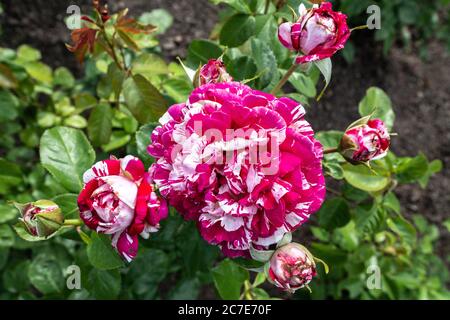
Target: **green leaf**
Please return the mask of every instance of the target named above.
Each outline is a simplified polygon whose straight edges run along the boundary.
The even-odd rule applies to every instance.
[[[399,162],[395,170],[397,178],[400,183],[412,183],[418,181],[428,173],[428,161],[424,154],[420,153],[417,157],[413,158],[403,158],[399,159]]]
[[[52,69],[47,65],[41,62],[29,62],[24,65],[25,69],[30,76],[31,77],[39,82],[50,85],[53,81],[53,78]]]
[[[318,222],[321,227],[331,230],[345,226],[350,220],[351,216],[350,217],[349,207],[346,201],[342,198],[333,198],[325,202],[318,213]]]
[[[147,151],[147,147],[151,144],[151,135],[153,131],[158,125],[157,123],[153,124],[147,124],[141,127],[136,133],[136,140],[138,156],[146,165],[147,166],[153,163],[154,161],[153,157],[151,157]]]
[[[395,115],[392,107],[392,103],[390,98],[384,91],[376,87],[372,87],[367,90],[366,95],[359,105],[359,112],[362,117],[367,116],[373,114],[371,118],[378,118],[382,120],[386,125],[389,130],[392,130],[394,123],[395,119]]]
[[[88,134],[91,141],[94,146],[100,146],[109,142],[111,137],[112,129],[112,122],[113,114],[110,105],[106,103],[101,103],[94,108],[91,112],[88,122]]]
[[[199,280],[196,278],[192,279],[185,279],[179,282],[175,288],[169,293],[168,299],[173,300],[196,300],[198,297],[201,288]]]
[[[9,248],[0,248],[0,270],[4,270],[3,269],[8,261],[10,250]]]
[[[85,110],[93,107],[97,105],[97,99],[92,95],[88,93],[81,93],[75,96],[75,106],[78,112],[80,112],[80,113]]]
[[[352,219],[348,224],[343,227],[336,229],[333,234],[333,238],[334,242],[338,244],[342,248],[348,251],[352,252],[358,248],[359,242],[359,236],[357,231],[355,222]]]
[[[387,219],[387,223],[388,227],[402,238],[402,240],[412,247],[415,245],[417,238],[417,234],[416,230],[412,224],[401,216],[397,214],[397,216]]]
[[[75,84],[75,79],[72,74],[67,68],[64,67],[60,67],[56,69],[54,73],[53,84],[56,85],[62,86],[64,88],[72,88]]]
[[[17,293],[29,290],[30,282],[28,276],[28,272],[30,265],[29,261],[25,260],[18,263],[14,265],[8,265],[5,269],[2,277],[3,287],[10,292]]]
[[[169,72],[168,66],[162,58],[154,54],[147,53],[143,53],[136,58],[133,63],[132,67],[132,71],[134,75],[140,74],[149,79],[150,79],[156,75],[167,75]]]
[[[131,135],[126,133],[127,132],[119,131],[113,131],[110,142],[109,143],[102,146],[102,150],[106,153],[107,153],[122,147],[128,144],[131,140]]]
[[[236,14],[226,21],[220,33],[220,43],[231,48],[240,46],[248,40],[255,32],[255,18],[252,16],[244,14]]]
[[[390,193],[386,194],[383,200],[383,206],[387,209],[391,210],[396,213],[399,214],[400,214],[401,208],[399,200],[393,192],[388,192]]]
[[[212,269],[212,272],[215,285],[221,298],[225,300],[238,300],[240,297],[241,289],[245,281],[249,279],[249,275],[248,271],[242,268],[228,258]]]
[[[99,270],[94,268],[89,272],[87,285],[87,289],[91,295],[92,295],[97,299],[103,300],[107,300],[116,299],[120,293],[121,287],[121,276],[119,270],[110,270],[112,271]]]
[[[421,187],[425,189],[427,187],[429,180],[433,175],[442,171],[443,167],[443,162],[440,160],[434,160],[428,164],[428,170],[426,174],[419,179],[419,183]]]
[[[95,153],[83,132],[79,130],[65,127],[56,127],[45,131],[41,139],[40,146],[40,156],[42,164],[63,187],[72,192],[78,193],[82,187],[82,174],[91,167],[95,159]]]
[[[359,230],[374,234],[381,226],[385,222],[386,216],[386,211],[381,208],[380,209],[377,205],[375,201],[373,204],[367,204],[359,205],[355,210],[356,226]]]
[[[127,79],[124,84],[123,89],[124,98],[129,109],[134,116],[141,124],[145,124],[149,122],[157,122],[162,115],[166,112],[168,106],[166,101],[159,91],[145,78],[140,75],[136,75]]]
[[[262,75],[256,80],[258,88],[262,89],[267,91],[273,88],[277,83],[279,79],[279,75],[276,58],[274,54],[268,45],[262,41],[254,38],[251,42],[252,54],[255,62],[258,69],[258,73]]]
[[[186,101],[193,89],[193,85],[189,82],[184,79],[176,78],[172,78],[165,81],[164,82],[163,87],[166,93],[177,103],[181,103]]]
[[[18,213],[18,210],[12,206],[7,204],[0,204],[0,224],[7,222],[17,217]]]
[[[21,63],[26,62],[32,62],[37,61],[41,59],[41,54],[39,50],[35,49],[30,46],[26,45],[22,45],[18,48],[17,53],[17,57],[18,59]]]
[[[77,203],[78,194],[62,194],[58,195],[52,199],[60,208],[62,213],[63,213],[65,219],[72,219],[79,218],[79,209]]]
[[[251,13],[251,10],[248,4],[247,4],[245,0],[211,0],[212,3],[216,5],[223,3],[225,3],[227,4],[236,10],[242,13],[247,13],[247,14]]]
[[[122,260],[111,244],[111,240],[109,236],[93,232],[91,236],[91,242],[87,248],[87,253],[89,261],[95,268],[102,270],[110,270],[118,268],[123,266],[123,262]]]
[[[188,49],[187,62],[192,68],[197,69],[200,64],[205,64],[211,59],[216,59],[222,55],[222,50],[220,46],[215,43],[211,41],[205,40],[193,40],[189,46]]]
[[[327,88],[331,80],[332,70],[332,63],[330,58],[326,58],[328,59],[325,59],[314,62],[315,66],[319,69],[325,80],[325,85],[323,89],[318,98],[318,100],[319,100]]]
[[[314,81],[309,77],[303,73],[298,72],[294,72],[289,79],[289,83],[291,83],[298,92],[310,98],[316,97],[317,93]]]
[[[0,123],[11,121],[17,118],[18,114],[18,109],[20,105],[18,98],[9,91],[0,89]]]
[[[32,262],[28,270],[28,276],[32,285],[38,289],[41,293],[46,294],[59,293],[63,291],[65,283],[62,271],[59,265],[54,256],[49,255],[42,253],[35,258]]]
[[[86,128],[87,124],[87,122],[85,118],[83,116],[79,115],[73,115],[69,117],[65,119],[64,118],[63,124],[66,126],[75,128],[79,129],[83,129]]]
[[[236,81],[241,81],[252,78],[256,75],[257,67],[254,60],[251,57],[243,56],[231,61],[227,66],[227,70],[232,77]]]
[[[143,249],[145,250],[140,250],[136,258],[130,266],[130,269],[127,275],[126,279],[130,282],[129,287],[136,298],[143,299],[153,299],[157,292],[159,284],[166,276],[169,270],[169,260],[167,254],[161,250],[155,249]],[[149,266],[151,266],[151,272],[149,272]]]
[[[20,167],[16,164],[7,160],[0,158],[0,194],[7,194],[11,187],[17,186],[22,183],[22,173]]]
[[[156,34],[163,34],[172,26],[173,22],[173,16],[166,10],[161,8],[159,9],[155,9],[149,12],[144,13],[138,18],[139,22],[145,25],[151,24],[157,27]]]
[[[1,226],[0,224],[0,247],[12,247],[14,244],[15,240],[15,236],[13,231],[10,226],[6,224],[2,224]]]
[[[387,188],[391,181],[389,177],[383,176],[381,174],[377,174],[365,166],[361,165],[353,166],[355,165],[346,164],[341,167],[344,169],[344,177],[347,182],[354,187],[368,192],[376,192],[381,191]]]

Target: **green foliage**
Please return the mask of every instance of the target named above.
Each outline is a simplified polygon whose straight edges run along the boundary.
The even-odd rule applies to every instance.
[[[82,185],[82,174],[96,161],[112,155],[135,154],[148,166],[153,162],[146,150],[159,119],[170,104],[185,102],[194,85],[177,62],[167,63],[160,55],[156,37],[129,34],[123,30],[109,32],[118,17],[112,17],[103,36],[116,46],[116,57],[99,45],[93,54],[85,59],[85,77],[77,80],[66,67],[53,70],[42,62],[40,52],[26,45],[15,50],[0,48],[0,196],[0,299],[197,299],[204,294],[225,299],[270,299],[269,294],[261,287],[266,281],[264,272],[251,277],[248,270],[262,271],[264,263],[244,259],[222,260],[218,248],[207,244],[201,237],[193,223],[184,222],[178,213],[171,211],[169,218],[162,222],[159,232],[140,242],[139,252],[132,264],[125,264],[112,247],[110,236],[97,234],[84,227],[67,226],[49,240],[34,238],[18,227],[12,227],[17,221],[18,212],[6,203],[8,199],[23,203],[41,199],[52,199],[60,207],[65,219],[78,219],[77,197]],[[312,217],[312,252],[330,265],[330,274],[325,276],[319,266],[320,276],[311,283],[312,294],[302,289],[293,298],[376,299],[447,299],[448,270],[433,251],[439,230],[419,215],[410,220],[394,193],[398,184],[416,183],[425,188],[431,176],[443,168],[440,160],[429,161],[423,153],[415,157],[397,157],[391,151],[386,158],[371,163],[371,167],[349,165],[338,153],[325,155],[323,167],[327,177],[339,180],[337,190],[330,190],[327,200],[319,212]],[[209,40],[193,40],[188,49],[185,65],[194,70],[212,58],[222,57],[227,69],[236,80],[247,82],[256,89],[270,92],[291,66],[294,56],[279,43],[275,34],[281,17],[290,17],[288,6],[297,7],[301,1],[291,0],[277,12],[273,3],[265,13],[265,0],[211,0],[228,5]],[[325,60],[296,70],[282,91],[305,105],[331,82],[332,60]],[[380,88],[369,88],[359,107],[360,116],[372,114],[383,119],[392,130],[396,115],[389,98]],[[174,19],[164,10],[158,9],[142,15],[138,21],[158,26],[160,34],[169,29]],[[410,26],[416,17],[412,6],[399,6],[405,1],[390,1],[402,24]],[[316,133],[325,148],[337,148],[343,131],[328,131]],[[368,289],[366,282],[370,266],[378,266],[382,272],[382,289]],[[66,285],[71,264],[80,267],[82,290],[69,290]],[[367,6],[364,2],[348,1],[344,11],[351,15],[360,15]],[[392,43],[392,34],[383,40]],[[322,74],[325,84],[317,84]]]

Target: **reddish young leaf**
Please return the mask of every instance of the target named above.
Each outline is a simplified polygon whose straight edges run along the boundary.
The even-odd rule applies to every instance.
[[[73,52],[80,63],[82,63],[86,54],[88,51],[92,53],[94,49],[94,46],[96,38],[97,30],[85,27],[83,28],[74,30],[71,35],[73,45],[66,45],[69,51]]]

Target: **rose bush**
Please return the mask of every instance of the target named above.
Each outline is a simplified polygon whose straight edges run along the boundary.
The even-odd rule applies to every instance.
[[[447,298],[448,273],[444,263],[432,252],[439,230],[419,216],[406,219],[395,193],[397,185],[417,183],[424,187],[443,164],[438,160],[430,161],[422,154],[415,157],[398,157],[389,149],[396,116],[391,101],[381,89],[369,88],[357,109],[362,119],[343,131],[313,131],[305,115],[317,93],[320,74],[330,84],[332,65],[330,57],[342,47],[350,34],[344,14],[333,11],[327,2],[317,8],[303,1],[214,1],[228,4],[209,40],[192,40],[184,62],[167,64],[157,53],[161,52],[154,32],[163,33],[172,20],[164,10],[155,10],[134,20],[125,11],[112,13],[99,1],[93,2],[93,12],[73,34],[69,48],[87,71],[84,79],[76,79],[67,68],[53,70],[42,62],[40,52],[26,45],[15,50],[0,48],[0,146],[0,194],[18,205],[21,215],[5,201],[0,199],[0,297],[7,299],[181,299],[196,299],[214,285],[219,298],[234,299],[304,298],[365,299]],[[74,264],[81,269],[81,289],[70,290],[64,278]],[[382,288],[371,289],[366,285],[367,269],[382,268]],[[285,23],[300,3],[304,4],[293,24]]]

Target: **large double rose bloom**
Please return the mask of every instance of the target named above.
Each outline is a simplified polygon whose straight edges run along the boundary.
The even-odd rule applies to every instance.
[[[263,249],[279,241],[285,233],[293,231],[306,221],[312,213],[319,209],[324,199],[325,189],[321,162],[323,154],[322,146],[314,137],[314,133],[310,125],[304,118],[305,112],[303,106],[288,98],[278,98],[236,82],[203,85],[193,91],[186,103],[172,106],[160,120],[161,125],[154,130],[148,152],[158,160],[150,170],[151,177],[162,195],[188,220],[195,220],[203,238],[212,244],[220,246],[225,255],[230,257],[249,256],[250,246]]]

